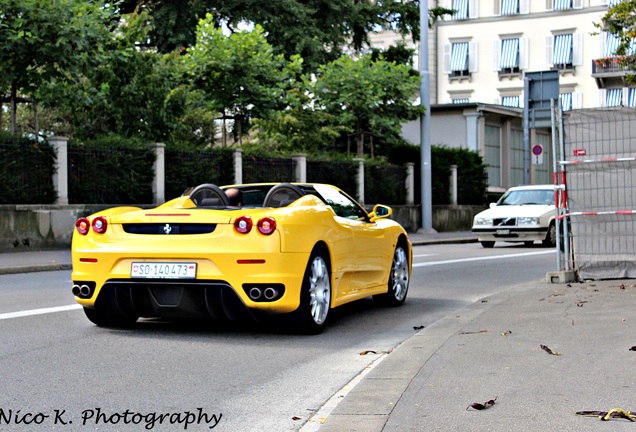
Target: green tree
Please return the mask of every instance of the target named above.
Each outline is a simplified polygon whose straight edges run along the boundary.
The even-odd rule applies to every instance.
[[[33,101],[43,84],[66,74],[79,74],[100,57],[104,45],[112,36],[109,30],[113,14],[111,5],[100,1],[64,0],[0,0],[0,90],[3,102],[11,102],[11,130],[15,133],[17,129],[16,120],[16,102],[21,101]]]
[[[633,51],[634,43],[634,39],[636,39],[636,0],[626,0],[612,6],[604,16],[601,23],[595,23],[596,27],[601,30],[606,31],[618,38],[620,42],[616,51],[616,55],[623,56],[622,62],[636,72],[636,56]],[[636,74],[629,74],[626,78],[628,83],[632,85],[636,84]]]
[[[357,154],[362,155],[364,150],[365,136],[382,139],[399,137],[401,127],[404,122],[416,119],[422,112],[422,107],[413,100],[419,88],[420,82],[419,76],[412,76],[410,66],[396,64],[380,59],[373,61],[369,54],[356,60],[348,56],[343,56],[331,63],[322,67],[315,86],[316,106],[322,107],[329,113],[338,118],[339,124],[346,127],[354,134]]]
[[[264,118],[273,110],[285,108],[281,103],[284,88],[300,71],[302,60],[295,55],[289,63],[280,55],[275,55],[271,46],[267,42],[262,28],[258,25],[250,32],[236,32],[228,36],[220,29],[216,28],[212,15],[208,15],[205,20],[201,21],[197,29],[197,45],[189,50],[184,59],[188,73],[195,88],[204,92],[224,120],[233,120],[239,142],[248,125],[251,118]]]

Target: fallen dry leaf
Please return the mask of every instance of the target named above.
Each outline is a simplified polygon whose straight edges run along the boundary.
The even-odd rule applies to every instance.
[[[636,418],[636,413],[624,410],[619,408],[616,408],[609,411],[582,411],[576,412],[577,415],[586,416],[591,416],[598,417],[600,420],[605,421],[613,419],[625,419],[634,422]]]
[[[636,346],[633,346],[628,350],[632,351],[636,351]]]
[[[562,354],[559,352],[555,352],[550,349],[550,348],[545,345],[542,345],[541,343],[540,347],[549,354],[552,355],[560,356]]]
[[[511,334],[512,333],[509,329],[508,331],[506,331],[502,333],[501,332],[501,336],[507,336]]]
[[[475,334],[481,333],[485,333],[489,331],[487,330],[481,330],[477,331],[473,331],[461,332],[458,334],[462,335]]]
[[[423,325],[421,326],[413,326],[413,329],[416,330],[420,330],[426,327]]]
[[[482,404],[480,403],[474,403],[472,404],[468,407],[466,409],[472,408],[476,410],[482,410],[487,409],[491,407],[495,404],[497,397],[494,398]]]

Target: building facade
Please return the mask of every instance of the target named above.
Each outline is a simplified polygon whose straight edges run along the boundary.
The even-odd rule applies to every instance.
[[[559,70],[559,100],[563,110],[613,106],[636,106],[636,89],[629,87],[626,81],[626,63],[632,62],[631,56],[616,56],[618,41],[595,26],[617,0],[429,0],[429,7],[442,6],[457,11],[429,31],[429,73],[431,84],[431,144],[473,149],[481,153],[488,165],[489,183],[491,191],[502,191],[524,181],[524,155],[522,115],[524,102],[524,76],[526,72]],[[530,136],[531,145],[540,144],[544,149],[542,163],[530,167],[530,183],[546,183],[552,180],[551,130],[532,129]],[[373,38],[373,46],[385,48],[400,41],[400,35],[384,31]],[[419,145],[419,121],[404,126],[404,137]],[[416,49],[416,44],[405,39],[406,46]]]

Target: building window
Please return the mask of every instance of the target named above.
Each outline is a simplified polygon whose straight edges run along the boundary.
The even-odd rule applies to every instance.
[[[478,18],[478,0],[442,0],[437,4],[448,9],[453,9],[455,12],[450,19],[455,20],[462,20]]]
[[[497,16],[502,15],[500,16],[523,14],[529,14],[529,0],[494,0],[494,15]]]
[[[518,108],[521,107],[520,98],[520,96],[505,96],[501,98],[501,105],[509,107],[514,107]]]
[[[547,38],[546,41],[547,62],[552,69],[564,70],[574,70],[574,67],[581,64],[582,50],[582,33],[576,33],[574,34],[556,34]]]
[[[471,73],[477,70],[477,42],[457,42],[459,43],[444,44],[444,73],[448,74],[450,78],[470,77]]]
[[[518,129],[511,129],[510,140],[510,185],[519,185],[524,184],[524,153],[523,131]]]
[[[630,107],[636,107],[636,88],[629,88],[627,92],[627,106]]]
[[[507,39],[502,41],[501,57],[501,61],[500,66],[503,71],[518,72],[519,70],[519,39]]]
[[[552,62],[554,66],[559,69],[572,69],[572,34],[565,34],[563,35],[558,35],[554,37],[554,48]]]
[[[501,0],[501,7],[500,5],[501,11],[501,15],[514,15],[519,13],[520,12],[519,7],[519,0]]]
[[[583,7],[583,0],[546,0],[546,10],[553,10],[557,11],[560,10],[579,9]]]
[[[559,96],[562,111],[568,111],[572,109],[572,93],[561,93]]]
[[[605,106],[610,107],[616,107],[622,105],[622,94],[623,92],[621,88],[616,88],[612,89],[606,89],[606,95]]]
[[[488,182],[489,186],[502,186],[501,181],[501,127],[485,125],[485,162],[487,166]]]
[[[463,20],[468,19],[469,15],[469,7],[468,0],[452,0],[452,9],[456,11],[453,15],[453,20]]]

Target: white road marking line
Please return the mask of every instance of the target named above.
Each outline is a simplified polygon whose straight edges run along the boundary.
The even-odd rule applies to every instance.
[[[83,307],[78,304],[71,305],[45,308],[20,311],[0,314],[0,320],[16,318],[38,315],[53,313],[68,311],[73,310],[80,309]]]
[[[460,259],[439,261],[419,263],[415,263],[411,266],[416,267],[429,266],[446,264],[466,262],[486,260],[500,259],[520,257],[536,255],[552,253],[556,253],[556,250],[549,250],[545,251],[522,253],[503,255],[488,256]]]
[[[416,254],[418,255],[413,255],[414,258],[421,257],[425,257],[437,255],[438,254]]]

